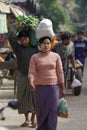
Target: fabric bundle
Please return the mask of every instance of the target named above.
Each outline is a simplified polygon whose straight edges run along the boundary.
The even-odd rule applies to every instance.
[[[36,32],[36,36],[38,40],[43,37],[50,37],[52,40],[54,38],[55,34],[53,31],[52,23],[50,19],[43,19],[39,24],[37,29]]]

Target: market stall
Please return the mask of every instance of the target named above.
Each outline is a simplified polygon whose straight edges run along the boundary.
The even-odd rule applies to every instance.
[[[13,24],[13,21],[14,23],[16,17],[15,16],[14,12],[18,12],[19,15],[23,15],[24,13],[22,9],[18,6],[12,4],[4,1],[2,0],[0,0],[0,48],[4,48],[4,47],[8,49],[12,49],[11,48],[8,41],[7,41],[8,27],[9,26],[11,25],[9,24]]]
[[[9,67],[4,63],[8,61],[5,61],[6,56],[8,53],[10,49],[12,51],[11,47],[7,38],[8,33],[9,29],[9,25],[10,27],[11,25],[12,29],[16,29],[18,34],[21,30],[21,29],[25,28],[25,29],[30,31],[31,32],[30,39],[30,41],[34,44],[32,45],[37,45],[36,32],[36,30],[35,32],[37,25],[38,27],[39,19],[35,17],[30,15],[31,16],[26,16],[25,11],[20,8],[20,7],[8,2],[4,2],[3,0],[0,0],[0,62],[4,62],[0,64],[0,80],[4,79],[2,78],[14,79],[15,83],[14,81],[14,92],[16,88],[15,86],[16,84],[16,79],[15,81],[16,76],[15,74],[9,75],[12,77],[10,78],[8,73],[2,73],[5,72],[2,69],[6,70],[6,72],[8,72],[8,70],[5,69],[12,69],[12,65],[11,64],[13,64],[13,62],[10,64],[8,65],[11,67]],[[15,60],[14,63],[13,68],[14,70],[15,64]],[[8,67],[5,68],[5,66],[6,66]],[[3,67],[4,66],[4,69]],[[16,68],[17,70],[17,67]]]

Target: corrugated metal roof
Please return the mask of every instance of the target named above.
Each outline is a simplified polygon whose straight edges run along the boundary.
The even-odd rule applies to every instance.
[[[15,2],[25,2],[27,0],[10,0],[8,1]]]
[[[10,13],[10,10],[9,5],[4,3],[0,1],[0,12],[5,13]]]
[[[26,2],[28,0],[0,0],[0,1],[11,2],[15,2],[13,3],[17,2],[15,3],[20,2]],[[35,3],[37,0],[34,0]]]
[[[0,12],[3,13],[9,13],[13,12],[12,9],[16,9],[20,11],[21,10],[23,10],[18,6],[17,6],[12,3],[1,2],[3,1],[1,0],[0,1]]]
[[[2,1],[11,2],[25,2],[27,0],[4,0]],[[1,1],[3,0],[0,0]]]

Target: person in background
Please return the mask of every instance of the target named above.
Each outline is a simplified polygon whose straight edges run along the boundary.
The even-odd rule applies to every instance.
[[[61,94],[61,97],[65,96],[65,95],[64,76],[63,71],[61,59],[59,55],[58,54],[51,51],[51,40],[53,36],[54,35],[51,26],[53,25],[51,25],[49,29],[49,25],[51,22],[52,21],[48,19],[44,19],[44,21],[42,20],[40,24],[38,26],[40,27],[37,32],[37,35],[39,31],[40,32],[44,35],[38,35],[38,36],[40,51],[39,53],[33,55],[30,60],[29,70],[28,77],[30,83],[30,87],[33,92],[34,90],[35,104],[36,111],[37,123],[38,125],[36,130],[56,130],[57,124],[57,112],[59,97]],[[43,30],[41,27],[44,27],[42,26],[45,25]],[[48,32],[46,35],[45,31],[49,31]]]
[[[71,40],[74,44],[74,42],[76,39],[76,34],[71,34]]]
[[[57,41],[56,36],[54,36],[54,37],[51,41],[51,50],[57,43],[58,45],[58,39]]]
[[[58,53],[60,56],[62,61],[64,74],[65,78],[65,85],[66,83],[66,82],[68,70],[69,61],[70,61],[74,69],[73,71],[76,72],[75,64],[74,49],[73,43],[71,41],[71,36],[69,32],[62,32],[61,37],[61,42],[57,44],[56,44],[52,50],[54,52]]]
[[[61,37],[61,36],[63,32],[64,31],[60,31],[57,36],[57,38],[60,44],[62,42]]]
[[[80,29],[77,33],[77,37],[75,41],[74,40],[75,54],[75,59],[78,59],[84,66],[85,60],[85,59],[87,56],[87,40],[84,36],[84,32],[81,30]]]
[[[31,120],[31,124],[34,125],[35,109],[34,103],[33,92],[30,91],[29,87],[28,76],[28,72],[29,62],[32,55],[38,52],[38,50],[37,46],[32,46],[29,40],[29,31],[27,31],[23,29],[23,30],[20,31],[18,35],[17,36],[15,30],[14,33],[12,32],[9,33],[9,37],[8,37],[10,45],[11,45],[12,49],[13,49],[17,59],[18,73],[17,90],[17,99],[18,99],[20,103],[20,107],[18,109],[19,114],[24,114],[25,118],[25,120],[23,124],[20,125],[23,127],[24,127],[28,126],[30,121],[29,118],[29,113],[32,113]]]

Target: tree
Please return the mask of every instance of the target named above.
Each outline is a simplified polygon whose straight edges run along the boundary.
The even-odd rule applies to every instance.
[[[87,13],[87,2],[86,4],[87,0],[76,0],[77,5],[78,3],[78,8],[76,8],[77,13],[79,14],[80,20],[82,22],[86,19],[87,21],[86,17],[87,17],[86,11]]]
[[[78,22],[79,24],[78,29],[80,29],[84,30],[85,34],[87,34],[87,13],[86,15],[87,9],[87,0],[76,0],[76,3],[78,6],[75,11],[76,11],[79,17],[79,21]]]
[[[65,24],[66,18],[66,13],[60,4],[58,4],[57,0],[39,0],[40,5],[41,7],[41,11],[42,17],[43,17],[51,19],[53,23],[54,30],[56,33],[58,29],[59,31],[59,25],[61,24]]]
[[[40,4],[42,4],[46,7],[48,7],[56,3],[58,1],[56,0],[38,0]]]

